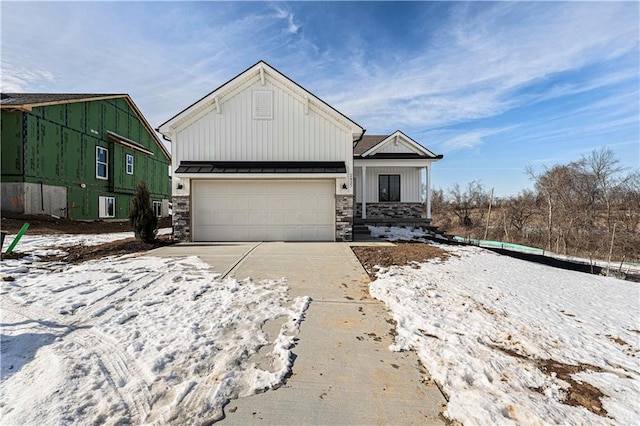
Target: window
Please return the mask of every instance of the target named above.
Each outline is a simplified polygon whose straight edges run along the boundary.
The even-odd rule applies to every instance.
[[[126,173],[130,175],[133,175],[133,169],[134,159],[133,155],[127,154],[126,155]]]
[[[115,198],[113,197],[99,196],[99,218],[111,218],[115,217]]]
[[[162,217],[162,203],[159,201],[153,201],[153,210],[156,217]]]
[[[104,148],[97,146],[96,149],[96,178],[101,179],[108,179],[108,150]]]
[[[379,175],[379,195],[378,202],[400,202],[400,175]]]

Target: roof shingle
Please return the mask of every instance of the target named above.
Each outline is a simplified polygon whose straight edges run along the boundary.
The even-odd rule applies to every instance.
[[[354,148],[354,155],[359,156],[375,146],[381,142],[390,135],[364,135]]]
[[[80,101],[85,99],[106,98],[110,98],[122,96],[127,96],[124,94],[79,94],[57,93],[0,93],[0,105],[14,105],[18,106],[23,105],[40,104],[60,102],[66,102]]]

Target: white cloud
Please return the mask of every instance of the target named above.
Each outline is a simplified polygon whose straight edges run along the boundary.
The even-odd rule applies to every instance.
[[[461,130],[449,129],[428,131],[416,134],[416,137],[432,146],[437,146],[438,150],[442,150],[448,152],[466,148],[474,148],[485,144],[489,137],[508,132],[513,130],[518,126],[508,126],[492,128],[477,128],[470,130]]]
[[[500,126],[479,122],[516,108],[638,81],[637,3],[451,3],[437,20],[427,15],[430,38],[418,32],[408,39],[412,46],[399,46],[396,50],[368,25],[354,25],[335,34],[319,34],[308,30],[315,18],[303,2],[292,5],[233,2],[85,3],[79,5],[63,3],[2,3],[2,89],[25,91],[129,92],[154,127],[262,58],[368,129],[369,134],[401,129],[413,136],[435,129],[477,121],[477,128],[438,133],[444,149],[478,148]],[[578,107],[580,116],[593,120],[593,127],[603,120],[619,120],[618,125],[626,125],[624,119],[639,110],[628,96],[618,102],[612,97]],[[539,128],[541,137],[558,137],[533,118],[525,118],[521,121]],[[609,64],[594,75],[581,71],[604,63]],[[580,74],[580,79],[553,79],[562,74]],[[366,18],[372,9],[359,5],[358,14]],[[566,120],[575,111],[565,110],[556,120]],[[511,130],[521,139],[527,136],[523,130]],[[150,15],[156,25],[149,29]]]
[[[288,25],[287,28],[287,32],[290,34],[297,34],[300,27],[301,26],[295,23],[295,18],[293,13],[281,7],[280,5],[275,4],[271,6],[276,12],[276,17],[286,21]]]
[[[3,92],[12,92],[16,93],[25,92],[34,87],[46,87],[47,84],[54,81],[54,74],[48,70],[40,69],[26,69],[3,63],[2,67],[0,83],[0,90]]]
[[[500,3],[488,5],[466,4],[457,8],[453,19],[442,22],[437,40],[431,44],[416,48],[413,57],[370,70],[368,75],[362,73],[360,65],[354,67],[353,73],[359,80],[351,81],[349,90],[339,83],[329,98],[340,109],[364,122],[384,123],[393,122],[411,126],[438,127],[497,115],[516,107],[631,80],[638,71],[633,67],[622,70],[614,70],[594,78],[587,77],[558,88],[525,95],[519,94],[523,89],[542,83],[563,73],[580,72],[587,67],[615,60],[626,55],[638,55],[637,16],[629,10],[630,4],[592,3],[547,3],[541,4]]]

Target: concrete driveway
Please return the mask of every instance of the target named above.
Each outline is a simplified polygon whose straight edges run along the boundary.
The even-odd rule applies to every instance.
[[[225,408],[226,417],[221,424],[368,424],[445,424],[440,413],[447,402],[431,380],[423,381],[426,374],[414,352],[396,353],[389,351],[394,327],[384,305],[368,295],[369,278],[348,245],[344,243],[274,243],[238,243],[182,244],[154,250],[151,254],[162,256],[178,256],[197,255],[217,272],[240,279],[250,277],[255,280],[287,277],[291,296],[308,295],[313,299],[301,324],[298,344],[292,351],[296,355],[292,375],[283,387],[260,394],[231,401]]]

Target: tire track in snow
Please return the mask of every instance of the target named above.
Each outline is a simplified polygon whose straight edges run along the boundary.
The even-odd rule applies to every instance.
[[[110,342],[107,337],[100,336],[100,333],[90,329],[80,329],[68,336],[70,340],[98,357],[98,362],[107,382],[119,396],[127,410],[128,415],[134,414],[129,420],[137,424],[145,422],[151,409],[153,398],[148,385],[155,379],[146,375],[138,367],[135,359],[130,356],[116,345]]]
[[[134,413],[132,423],[143,423],[150,412],[153,398],[148,385],[156,379],[151,373],[145,374],[138,368],[136,360],[116,345],[110,342],[108,336],[101,336],[99,331],[93,329],[94,324],[90,324],[91,316],[84,318],[60,314],[53,310],[37,306],[21,304],[8,298],[2,298],[2,309],[18,315],[28,321],[39,324],[52,329],[67,329],[59,337],[54,353],[62,359],[72,358],[72,350],[68,349],[68,343],[72,342],[83,348],[86,355],[93,355],[98,358],[97,363],[104,376],[106,381],[119,397],[128,412]]]

